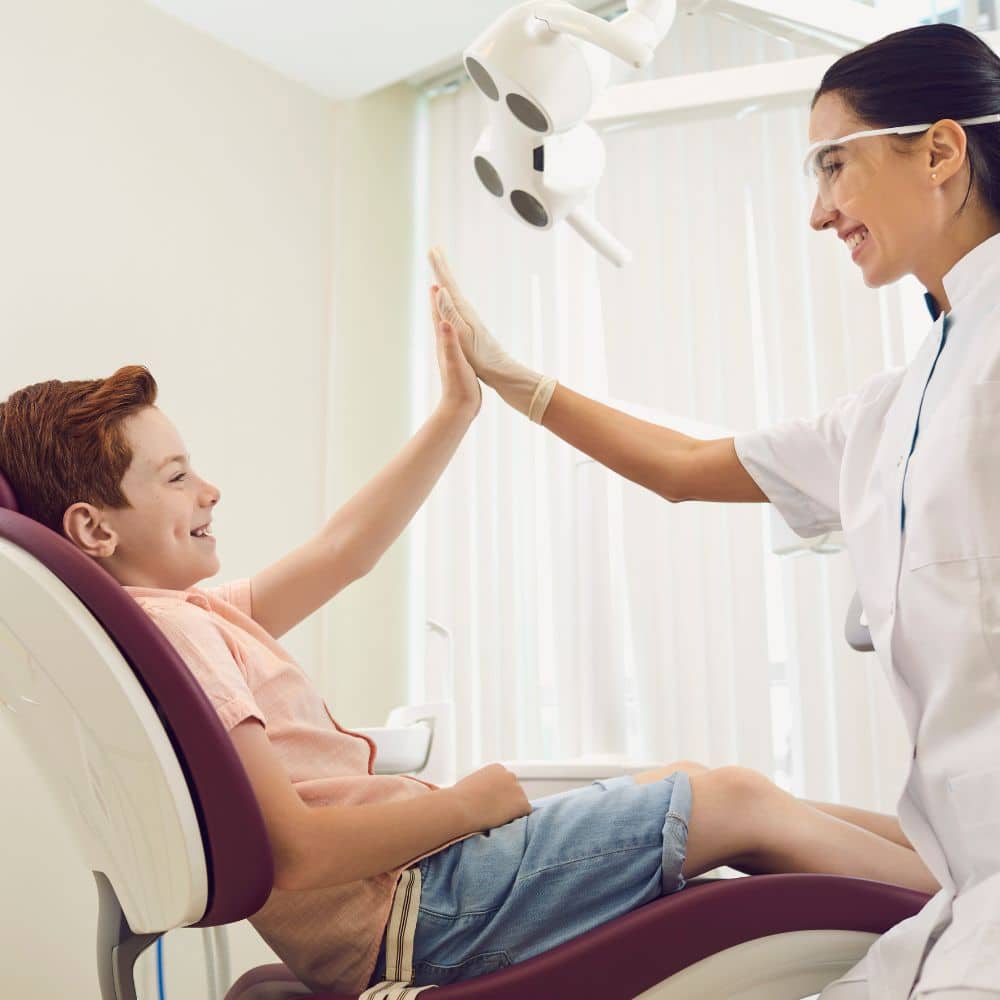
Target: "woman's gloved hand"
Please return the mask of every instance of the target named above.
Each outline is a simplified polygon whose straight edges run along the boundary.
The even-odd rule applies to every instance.
[[[460,291],[440,247],[430,250],[429,258],[440,287],[436,303],[441,316],[457,331],[464,355],[480,379],[498,393],[508,404],[528,416],[533,422],[540,423],[557,384],[556,379],[540,375],[512,359],[487,329]]]

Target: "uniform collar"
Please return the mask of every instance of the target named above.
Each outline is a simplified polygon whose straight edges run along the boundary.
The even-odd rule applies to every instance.
[[[1000,234],[996,234],[975,247],[959,260],[942,279],[943,284],[953,313],[957,308],[966,306],[984,292],[994,291],[1000,271]]]

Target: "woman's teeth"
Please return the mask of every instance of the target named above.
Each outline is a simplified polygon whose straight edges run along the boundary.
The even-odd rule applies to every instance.
[[[848,248],[852,251],[862,242],[866,239],[870,232],[865,228],[861,228],[848,236],[846,240]]]
[[[204,526],[201,528],[193,530],[191,533],[193,537],[200,537],[209,536],[212,534],[211,530],[209,526]]]

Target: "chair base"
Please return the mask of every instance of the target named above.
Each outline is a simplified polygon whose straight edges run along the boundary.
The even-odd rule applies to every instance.
[[[879,935],[861,932],[828,930],[815,930],[781,934],[742,943],[694,964],[641,994],[636,1000],[680,1000],[720,998],[727,1000],[795,1000],[821,992],[824,987],[841,976],[861,960]]]
[[[97,928],[97,962],[101,1000],[138,1000],[134,976],[134,966],[139,956],[162,935],[157,933],[135,935],[129,928],[118,899],[107,877],[102,872],[93,872],[97,886],[99,901]]]
[[[826,875],[787,874],[725,879],[696,885],[648,904],[546,952],[488,975],[441,987],[427,995],[444,1000],[548,1000],[555,996],[594,1000],[793,1000],[818,992],[858,962],[878,935],[919,911],[929,898],[926,894],[869,880]],[[301,985],[285,966],[252,969],[233,986],[226,1000],[286,1000],[303,996]],[[354,996],[325,992],[308,996],[313,1000],[356,1000]]]

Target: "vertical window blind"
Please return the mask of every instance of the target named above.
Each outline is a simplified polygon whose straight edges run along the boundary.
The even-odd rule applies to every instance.
[[[686,757],[714,766],[737,762],[761,770],[797,794],[892,811],[906,774],[906,734],[875,655],[852,652],[843,638],[843,619],[854,588],[848,553],[773,554],[776,526],[768,505],[672,504],[616,476],[513,411],[486,389],[483,411],[424,510],[415,538],[414,596],[419,616],[443,623],[452,634],[454,674],[442,691],[442,673],[417,655],[417,693],[455,700],[460,771],[489,760],[591,756],[665,762]],[[507,217],[480,187],[469,156],[484,124],[482,100],[470,85],[428,98],[422,120],[423,235],[444,247],[467,297],[512,356],[580,391],[695,436],[714,437],[820,412],[877,371],[905,363],[930,325],[913,279],[876,291],[867,289],[840,240],[807,227],[813,192],[800,172],[800,153],[808,143],[807,106],[606,132],[607,166],[593,209],[635,257],[621,272],[602,261],[566,226],[540,234]],[[695,16],[678,20],[649,72],[657,76],[697,72],[816,54],[733,23]],[[415,374],[425,399],[438,391],[432,351],[422,348],[423,368]],[[426,346],[430,328],[424,321],[415,333]]]

